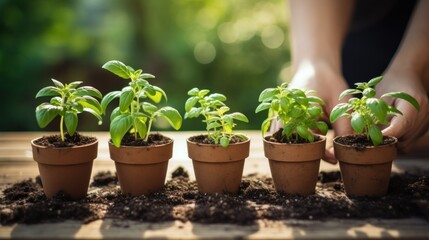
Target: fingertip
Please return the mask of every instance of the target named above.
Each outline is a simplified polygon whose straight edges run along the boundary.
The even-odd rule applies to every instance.
[[[336,159],[334,154],[333,147],[331,147],[325,150],[325,154],[323,158],[322,158],[324,161],[334,165],[337,164],[338,160]]]

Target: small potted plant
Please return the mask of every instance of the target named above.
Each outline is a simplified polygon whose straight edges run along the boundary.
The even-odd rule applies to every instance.
[[[245,136],[241,134],[234,134],[233,129],[236,125],[235,120],[244,122],[248,122],[247,118],[244,114],[237,112],[226,114],[231,109],[223,102],[227,100],[224,95],[217,93],[208,94],[210,91],[206,89],[201,90],[194,88],[188,92],[189,97],[185,104],[185,119],[201,117],[206,125],[207,134],[197,136],[193,136],[187,139],[188,155],[192,160],[198,188],[201,193],[219,193],[223,192],[236,193],[239,189],[241,182],[245,158],[249,155],[250,140]]]
[[[102,98],[101,93],[95,88],[88,86],[78,87],[82,82],[78,81],[68,84],[64,84],[52,78],[54,86],[49,86],[42,89],[37,93],[36,98],[43,97],[52,97],[49,102],[44,102],[37,107],[35,112],[38,125],[42,128],[46,127],[53,120],[60,115],[60,134],[38,138],[31,141],[33,156],[34,160],[37,162],[45,195],[49,198],[61,191],[73,199],[80,199],[86,196],[92,168],[93,161],[97,156],[98,142],[96,138],[81,135],[76,132],[78,124],[78,113],[87,112],[98,118],[100,124],[102,123],[101,112],[101,107],[97,98]],[[64,124],[67,131],[67,133],[64,132]]]
[[[375,87],[383,78],[382,76],[371,79],[369,82],[356,83],[356,89],[347,89],[340,94],[339,99],[341,99],[348,95],[361,94],[360,98],[353,97],[349,99],[347,103],[341,103],[335,106],[331,112],[329,121],[334,122],[341,117],[351,118],[350,122],[355,134],[342,136],[337,136],[334,140],[334,149],[336,158],[339,160],[341,173],[343,180],[346,193],[349,196],[369,196],[373,197],[382,196],[387,193],[391,170],[392,162],[396,157],[397,153],[396,145],[397,141],[396,137],[387,136],[383,136],[381,131],[379,125],[390,125],[389,121],[392,115],[402,114],[398,109],[393,106],[389,106],[383,99],[387,97],[398,98],[405,100],[412,104],[415,108],[419,110],[419,105],[415,99],[406,93],[400,92],[393,92],[384,94],[379,98],[374,97],[376,94]]]
[[[114,109],[111,114],[109,150],[111,159],[115,161],[116,168],[121,189],[123,193],[135,196],[146,195],[163,188],[164,184],[169,160],[172,156],[173,144],[173,140],[160,134],[155,134],[151,133],[152,123],[159,117],[166,119],[175,130],[180,129],[182,122],[182,118],[178,111],[171,107],[167,106],[159,108],[146,100],[150,100],[155,103],[159,103],[163,98],[167,99],[165,92],[160,88],[149,83],[146,79],[154,78],[153,74],[145,73],[140,69],[136,70],[119,61],[112,60],[104,64],[102,67],[120,77],[129,80],[129,84],[120,91],[114,91],[105,95],[101,102],[102,111],[105,112],[108,105],[114,99],[119,98],[119,106]]]
[[[320,161],[324,154],[325,148],[326,138],[321,135],[314,134],[310,131],[320,131],[324,136],[328,129],[327,124],[319,120],[323,112],[321,107],[324,103],[321,99],[315,96],[308,95],[315,92],[310,90],[305,91],[298,89],[288,89],[288,83],[284,83],[275,88],[269,88],[262,91],[259,97],[259,102],[261,102],[256,109],[256,113],[260,112],[264,110],[268,110],[268,116],[263,122],[261,128],[263,138],[269,128],[272,121],[280,121],[283,127],[271,135],[264,138],[264,152],[269,161],[271,172],[276,190],[290,194],[309,195],[315,193],[315,187],[318,177]]]

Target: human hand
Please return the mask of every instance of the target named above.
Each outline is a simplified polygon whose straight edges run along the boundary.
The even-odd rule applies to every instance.
[[[391,124],[382,131],[383,135],[393,136],[398,138],[398,150],[402,152],[409,152],[412,148],[415,141],[420,137],[426,133],[429,128],[429,105],[428,97],[421,80],[417,74],[402,69],[401,71],[397,70],[388,70],[384,76],[384,79],[376,86],[377,95],[381,95],[388,92],[395,92],[399,91],[407,93],[416,99],[420,106],[420,110],[418,111],[409,103],[401,99],[396,99],[394,100],[386,98],[387,103],[394,106],[404,114],[395,116],[391,120]]]
[[[319,97],[325,101],[325,106],[323,106],[324,114],[323,120],[329,123],[329,116],[332,109],[340,102],[345,102],[349,99],[346,98],[339,101],[338,96],[349,87],[341,75],[339,71],[324,63],[316,63],[307,61],[300,64],[297,68],[290,84],[289,85],[290,88],[309,89],[316,91],[315,95]],[[343,135],[353,133],[349,122],[347,119],[340,119],[333,124],[335,135]],[[337,163],[337,159],[335,158],[333,148],[331,148],[326,150],[323,160],[333,164]],[[282,127],[280,122],[272,123],[271,129],[272,133]]]

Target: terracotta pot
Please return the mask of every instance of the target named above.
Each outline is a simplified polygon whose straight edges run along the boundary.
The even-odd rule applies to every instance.
[[[245,158],[249,157],[250,139],[239,143],[231,144],[226,148],[222,147],[219,145],[204,144],[193,142],[187,139],[188,156],[193,160],[193,165],[199,192],[204,193],[221,193],[223,192],[234,193],[238,192],[242,177]]]
[[[365,196],[376,197],[385,195],[387,192],[390,178],[392,162],[397,157],[397,151],[396,147],[397,139],[391,144],[383,145],[376,147],[372,146],[361,149],[341,144],[337,142],[337,139],[343,136],[339,136],[334,139],[334,149],[336,158],[340,161],[340,168],[345,190],[348,196]]]
[[[288,144],[271,142],[264,139],[264,151],[265,155],[269,160],[269,162],[274,184],[277,191],[290,194],[309,195],[314,194],[319,171],[320,161],[324,154],[325,150],[326,137],[320,136],[321,140],[312,143],[296,144]]]
[[[60,148],[56,148],[41,146],[34,143],[37,139],[31,141],[33,155],[33,159],[37,162],[45,195],[50,198],[60,191],[62,191],[73,199],[80,199],[86,197],[91,175],[93,160],[97,157],[98,141],[86,145]]]
[[[171,142],[163,145],[147,146],[120,146],[119,148],[115,147],[111,141],[109,141],[109,150],[111,159],[115,161],[115,164],[119,182],[121,189],[124,194],[129,194],[133,196],[147,195],[154,192],[161,190],[164,186],[169,159],[172,157],[173,145],[173,139]]]

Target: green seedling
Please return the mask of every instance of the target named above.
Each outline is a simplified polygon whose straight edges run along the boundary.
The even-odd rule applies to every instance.
[[[360,98],[353,97],[349,99],[347,103],[340,103],[333,108],[330,115],[330,120],[332,123],[336,121],[341,117],[351,118],[351,125],[355,133],[360,134],[365,134],[372,142],[374,146],[382,144],[383,138],[379,125],[389,125],[391,117],[403,113],[393,106],[390,106],[382,99],[387,97],[398,98],[402,99],[410,103],[419,111],[420,107],[418,103],[414,98],[407,94],[402,92],[397,92],[385,93],[379,98],[375,97],[376,93],[375,86],[384,78],[380,76],[370,80],[369,82],[356,83],[356,89],[348,89],[342,92],[339,97],[340,100],[348,95],[361,94]]]
[[[141,69],[135,70],[131,67],[119,61],[113,60],[105,64],[101,67],[124,79],[129,80],[128,86],[124,87],[121,91],[114,91],[105,95],[101,102],[101,107],[104,114],[108,105],[114,99],[119,98],[119,106],[112,111],[110,118],[110,133],[112,142],[116,147],[120,147],[123,138],[127,132],[134,134],[135,139],[141,138],[147,141],[151,131],[152,123],[159,117],[166,119],[172,127],[176,130],[180,129],[182,122],[182,118],[178,111],[171,107],[167,106],[159,108],[153,104],[145,100],[150,100],[155,103],[159,103],[163,98],[167,101],[166,93],[160,88],[149,83],[146,79],[151,79],[156,77],[152,74],[144,73]]]
[[[208,95],[210,91],[206,89],[200,90],[197,88],[193,88],[188,93],[189,97],[185,104],[185,119],[190,118],[196,118],[200,116],[204,118],[203,120],[206,124],[206,129],[208,132],[208,138],[214,141],[215,144],[219,144],[223,147],[228,147],[232,138],[235,136],[244,139],[248,138],[241,134],[234,134],[233,129],[236,125],[235,120],[248,123],[248,119],[244,114],[237,112],[226,114],[231,109],[225,105],[226,98],[223,94],[215,93]]]
[[[288,83],[284,83],[275,88],[268,88],[262,91],[259,97],[259,102],[261,102],[255,110],[256,113],[266,110],[268,110],[268,117],[263,122],[261,126],[262,135],[264,136],[270,127],[272,121],[281,121],[283,128],[282,134],[289,142],[296,141],[300,138],[309,142],[314,142],[314,136],[311,130],[319,130],[324,136],[327,132],[328,128],[327,124],[319,119],[323,114],[322,105],[324,105],[323,100],[315,96],[307,95],[315,92],[311,90],[289,89],[288,87]]]
[[[52,97],[49,103],[45,102],[39,105],[36,109],[36,119],[39,127],[43,128],[47,126],[55,117],[60,116],[60,135],[63,142],[65,140],[64,131],[64,124],[65,124],[67,131],[70,136],[73,136],[78,126],[78,113],[87,112],[93,115],[99,120],[98,124],[102,124],[102,117],[101,119],[102,112],[100,103],[96,98],[101,99],[102,95],[96,88],[89,86],[77,87],[83,82],[77,81],[68,84],[64,84],[54,79],[51,79],[54,85],[43,88],[36,94],[36,98],[43,97]]]

